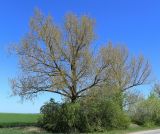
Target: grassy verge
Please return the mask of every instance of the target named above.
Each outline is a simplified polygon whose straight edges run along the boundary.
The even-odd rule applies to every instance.
[[[0,130],[0,134],[5,134],[3,133],[8,134],[52,134],[48,132],[45,132],[45,131],[38,128],[32,127],[22,127],[20,128],[1,128]],[[126,134],[130,132],[142,131],[143,130],[157,129],[157,127],[149,128],[140,127],[138,128],[131,128],[127,130],[116,130],[110,131],[103,133],[98,133],[101,134]],[[97,132],[96,134],[98,134]]]
[[[0,134],[52,134],[50,133],[45,131],[39,128],[35,127],[19,127],[15,128],[0,128]],[[160,127],[154,127],[150,128],[144,127],[139,127],[135,128],[130,128],[126,130],[115,130],[102,133],[99,133],[100,134],[126,134],[130,132],[142,131],[145,130],[157,129]],[[97,134],[98,134],[98,133],[94,133]]]
[[[124,130],[114,130],[105,132],[102,134],[127,134],[131,132],[135,132],[148,130],[159,129],[160,129],[160,127],[159,126],[149,127],[142,127],[138,126],[134,128],[132,128],[132,127],[128,129]]]

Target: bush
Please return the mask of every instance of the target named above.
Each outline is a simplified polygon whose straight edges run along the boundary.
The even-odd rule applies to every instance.
[[[155,126],[155,122],[153,121],[146,121],[143,126],[149,128],[153,128]]]
[[[59,133],[80,132],[94,132],[96,131],[101,132],[108,129],[123,129],[128,127],[130,123],[130,121],[127,115],[123,112],[118,104],[110,100],[100,99],[93,101],[88,101],[87,103],[83,103],[82,101],[74,103],[69,103],[59,104],[54,102],[54,100],[50,100],[50,102],[45,104],[41,109],[41,114],[42,112],[43,116],[39,123],[44,128],[50,131]]]
[[[122,111],[120,105],[111,100],[101,100],[96,102],[92,101],[91,103],[88,103],[89,107],[87,110],[88,120],[90,124],[91,129],[95,131],[102,131],[108,129],[124,129],[128,127],[130,123],[130,120],[128,116]]]
[[[44,116],[40,119],[39,123],[41,126],[49,131],[61,133],[61,132],[65,133],[72,132],[86,132],[88,128],[87,123],[87,118],[80,109],[80,105],[77,103],[67,103],[61,104],[55,103],[53,99],[48,103],[47,103],[41,108],[41,112],[43,115]]]
[[[39,120],[39,124],[47,124],[45,125],[50,126],[49,124],[53,122],[58,118],[56,117],[58,113],[60,108],[60,104],[56,103],[53,99],[50,99],[50,101],[43,105],[40,110],[43,115],[41,119]]]
[[[146,126],[150,125],[151,126],[156,125],[160,125],[160,101],[158,97],[153,94],[151,94],[147,99],[139,103],[136,107],[135,112],[132,118],[133,118],[133,122],[134,120],[137,124],[142,125],[148,125]]]

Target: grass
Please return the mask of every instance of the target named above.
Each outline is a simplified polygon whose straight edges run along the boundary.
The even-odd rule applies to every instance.
[[[31,126],[36,124],[38,120],[38,119],[40,116],[40,114],[22,114],[6,113],[0,113],[0,125],[1,129],[3,127],[14,127],[27,126]]]
[[[156,126],[152,127],[142,127],[138,126],[134,127],[131,126],[131,127],[125,130],[116,130],[108,131],[100,134],[127,134],[132,132],[143,131],[148,130],[159,129],[160,127]]]
[[[50,134],[46,132],[40,129],[41,128],[33,127],[34,126],[35,126],[37,122],[41,115],[39,114],[23,114],[7,113],[0,113],[0,134]],[[29,126],[31,127],[28,127]]]

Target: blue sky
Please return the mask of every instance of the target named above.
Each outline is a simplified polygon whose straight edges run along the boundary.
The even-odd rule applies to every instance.
[[[143,53],[150,61],[152,65],[154,78],[160,79],[160,7],[160,0],[33,0],[6,0],[4,1],[0,0],[0,107],[0,112],[7,112],[30,113],[38,113],[41,105],[52,97],[56,98],[57,101],[61,98],[52,94],[48,94],[40,95],[35,101],[31,102],[29,101],[21,103],[19,97],[10,97],[11,92],[8,80],[13,77],[17,76],[18,72],[17,58],[14,56],[9,56],[7,53],[7,49],[10,43],[18,42],[24,35],[28,31],[30,18],[33,14],[34,9],[37,7],[44,13],[53,15],[54,19],[57,23],[62,24],[64,19],[64,15],[69,12],[73,12],[79,16],[84,14],[89,16],[96,20],[96,26],[95,30],[97,34],[97,41],[94,43],[99,46],[108,42],[111,41],[116,44],[121,44],[126,45],[130,49],[131,53],[136,54]],[[143,92],[147,95],[150,86],[143,86],[145,87],[140,87]]]

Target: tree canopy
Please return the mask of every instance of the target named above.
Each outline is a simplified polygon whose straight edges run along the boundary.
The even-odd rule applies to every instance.
[[[142,56],[135,57],[130,55],[127,48],[122,46],[115,46],[110,43],[103,47],[95,53],[92,50],[92,44],[95,39],[94,22],[90,17],[86,16],[77,17],[76,15],[72,14],[66,15],[64,25],[60,27],[61,26],[56,25],[51,16],[46,17],[38,11],[36,11],[30,22],[30,30],[22,40],[16,45],[14,45],[14,50],[18,56],[21,72],[19,76],[11,80],[12,84],[12,88],[14,95],[18,95],[24,98],[29,99],[36,96],[41,92],[47,92],[56,93],[61,95],[70,99],[71,102],[75,102],[79,97],[85,96],[87,91],[96,87],[110,86],[111,87],[115,86],[123,92],[133,87],[144,84],[147,80],[150,74],[151,70],[149,62]]]

